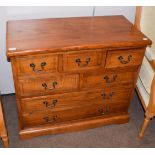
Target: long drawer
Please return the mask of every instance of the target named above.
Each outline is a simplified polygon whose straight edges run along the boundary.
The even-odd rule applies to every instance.
[[[38,77],[30,78],[26,78],[19,81],[20,91],[21,96],[30,96],[43,95],[56,93],[71,90],[77,89],[79,86],[79,76],[78,74],[60,75],[54,75],[54,73],[51,77],[50,75],[37,78]]]
[[[21,100],[21,105],[23,113],[27,113],[35,111],[38,111],[51,110],[48,112],[57,110],[68,109],[73,107],[84,106],[82,105],[97,104],[116,103],[121,101],[124,102],[128,101],[131,93],[132,88],[131,84],[126,86],[114,87],[110,87],[106,88],[91,90],[83,92],[76,92],[60,94],[46,96],[30,98],[26,98]]]
[[[61,111],[47,112],[35,112],[30,114],[26,114],[22,116],[23,122],[24,127],[34,126],[47,124],[51,124],[60,123],[65,121],[69,121],[81,119],[92,117],[101,116],[110,116],[111,114],[114,115],[121,112],[127,112],[128,106],[128,104],[122,103],[118,104],[111,104],[107,105],[101,104],[92,104],[87,106],[83,106],[76,108]]]

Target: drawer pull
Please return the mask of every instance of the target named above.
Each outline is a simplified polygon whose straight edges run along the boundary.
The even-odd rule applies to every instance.
[[[127,59],[128,60],[124,60],[123,56],[119,56],[118,59],[122,64],[126,64],[130,62],[132,58],[132,55],[129,55]]]
[[[105,76],[104,77],[104,81],[105,79],[106,83],[111,83],[115,81],[117,77],[117,75],[113,75],[112,79],[110,81],[110,79],[107,75]]]
[[[99,108],[98,111],[100,114],[104,115],[105,113],[103,109],[104,108]]]
[[[110,108],[108,107],[106,107],[106,113],[109,113],[110,112]]]
[[[108,96],[106,93],[102,93],[101,95],[103,98],[104,99],[112,99],[112,98],[114,94],[114,92],[110,92]]]
[[[48,89],[48,90],[52,90],[56,88],[56,85],[59,84],[55,81],[53,82],[52,83],[52,87],[48,88],[48,87],[46,83],[44,83],[43,82],[42,87],[44,87],[46,91]]]
[[[80,63],[82,62],[80,58],[76,59],[76,63],[77,63],[79,67],[85,67],[89,65],[91,59],[88,57],[87,59],[86,57],[85,64]]]
[[[109,113],[110,111],[109,107],[106,107],[105,113],[103,109],[104,108],[99,108],[98,111],[100,114],[104,115]]]
[[[58,101],[59,100],[53,100],[51,104],[48,103],[48,101],[44,101],[43,104],[48,108],[54,108],[56,104]]]
[[[33,63],[30,64],[30,66],[34,72],[39,72],[44,70],[44,66],[46,66],[46,62],[42,62],[41,64],[41,68],[42,69],[38,70],[35,69],[36,65]]]
[[[45,120],[46,123],[52,123],[56,121],[57,119],[57,115],[54,115],[51,119],[48,117],[44,117],[43,120]]]

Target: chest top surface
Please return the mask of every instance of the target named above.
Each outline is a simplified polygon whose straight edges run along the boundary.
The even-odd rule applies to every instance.
[[[62,50],[74,50],[78,49],[101,48],[107,48],[111,47],[118,48],[121,46],[127,47],[136,46],[146,46],[152,42],[132,25],[125,17],[121,16],[102,16],[98,17],[77,17],[69,18],[37,19],[27,20],[7,21],[7,55],[8,57],[17,55],[21,53],[28,53],[30,52],[34,54],[39,51],[43,51],[47,50],[51,51]]]

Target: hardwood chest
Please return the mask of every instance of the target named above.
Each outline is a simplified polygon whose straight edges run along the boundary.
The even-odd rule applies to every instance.
[[[151,41],[139,31],[123,16],[105,16],[103,17],[83,17],[69,18],[47,19],[23,20],[11,21],[7,22],[7,57],[11,62],[16,93],[19,121],[19,133],[21,138],[29,138],[40,135],[61,133],[80,130],[97,127],[107,124],[116,124],[125,123],[129,121],[128,108],[132,98],[137,78],[144,54],[146,46],[151,44]]]

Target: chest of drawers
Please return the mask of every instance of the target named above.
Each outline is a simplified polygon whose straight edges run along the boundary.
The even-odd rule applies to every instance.
[[[128,122],[129,118],[128,113],[128,108],[131,101],[135,85],[144,54],[146,46],[151,44],[151,41],[134,27],[129,21],[122,16],[106,16],[104,17],[83,17],[71,18],[49,19],[44,19],[16,21],[9,21],[7,24],[7,58],[11,61],[16,94],[19,123],[19,133],[21,138],[29,138],[40,135],[61,133],[92,128],[108,124],[119,124]]]

